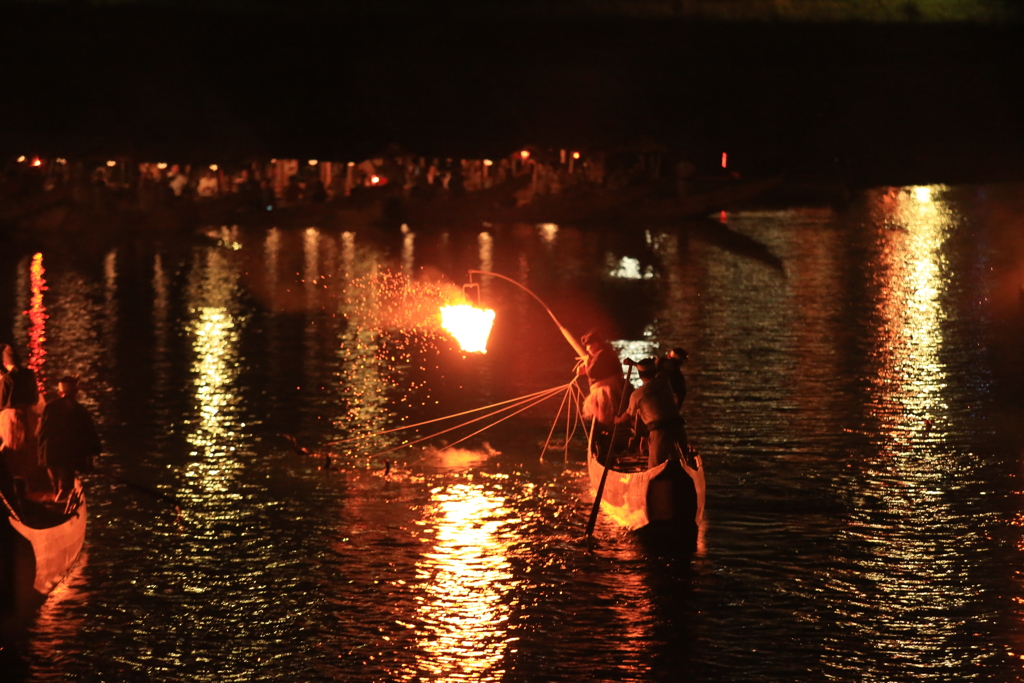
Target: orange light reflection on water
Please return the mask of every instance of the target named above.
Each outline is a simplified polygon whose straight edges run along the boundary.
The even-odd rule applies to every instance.
[[[192,338],[192,371],[197,418],[188,434],[188,441],[195,449],[192,462],[188,466],[187,476],[198,488],[196,495],[201,498],[228,490],[231,475],[242,466],[235,454],[235,445],[242,435],[236,432],[240,425],[233,410],[239,399],[234,389],[240,363],[238,348],[241,327],[244,321],[237,313],[238,269],[222,250],[211,249],[206,254],[205,262],[194,263],[188,290],[188,302],[192,317],[188,328]]]
[[[508,553],[511,518],[504,497],[480,486],[466,483],[435,489],[428,504],[430,512],[437,514],[435,543],[432,549],[424,554],[417,567],[417,578],[424,586],[425,594],[419,597],[417,641],[416,671],[405,671],[402,680],[462,681],[497,681],[503,678],[502,662],[508,653],[515,651],[515,638],[510,637],[508,626],[513,607],[506,598],[515,587]]]
[[[44,304],[44,292],[48,289],[45,277],[45,269],[43,265],[43,253],[37,253],[33,255],[29,269],[30,281],[30,299],[29,308],[26,312],[29,318],[28,341],[29,356],[27,365],[35,374],[38,387],[41,394],[45,391],[45,378],[43,372],[46,354],[45,344],[46,340],[46,322],[48,317],[47,310]]]
[[[847,623],[885,662],[896,658],[920,672],[957,668],[970,653],[951,650],[947,644],[963,626],[956,614],[975,598],[962,548],[971,543],[971,529],[953,503],[965,475],[948,443],[947,368],[941,356],[945,343],[942,324],[948,315],[944,298],[953,278],[942,250],[955,223],[955,214],[942,198],[945,187],[921,187],[877,192],[874,209],[879,212],[878,261],[875,271],[876,329],[867,415],[873,427],[876,453],[860,463],[848,533],[851,540],[865,550],[848,576],[836,571],[828,581],[848,597],[836,607],[838,619]],[[846,658],[833,664],[869,678],[891,674],[872,658]],[[867,617],[863,605],[872,605]]]

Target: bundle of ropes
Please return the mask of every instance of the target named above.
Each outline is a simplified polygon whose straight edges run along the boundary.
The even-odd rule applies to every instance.
[[[444,446],[441,451],[449,449],[495,426],[560,394],[564,394],[559,411],[544,447],[546,451],[563,410],[568,406],[566,426],[566,445],[575,431],[575,425],[579,423],[579,407],[582,393],[575,380],[566,384],[462,412],[412,424],[404,425],[375,433],[355,436],[340,440],[329,442],[329,446],[352,444],[408,430],[416,430],[429,425],[443,425],[458,418],[470,418],[413,440],[404,440],[401,444],[367,455],[370,459],[378,457],[437,438],[479,423],[485,423],[482,427]],[[575,407],[576,420],[571,419]]]

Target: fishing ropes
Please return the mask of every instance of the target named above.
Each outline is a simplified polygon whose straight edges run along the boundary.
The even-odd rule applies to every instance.
[[[566,384],[462,412],[409,425],[404,425],[372,434],[355,436],[327,443],[332,446],[366,440],[401,431],[416,429],[424,426],[490,411],[452,426],[414,440],[404,442],[398,445],[366,456],[371,459],[426,441],[480,422],[491,421],[475,431],[447,445],[440,450],[447,450],[504,421],[540,404],[564,391],[571,389],[573,382]]]

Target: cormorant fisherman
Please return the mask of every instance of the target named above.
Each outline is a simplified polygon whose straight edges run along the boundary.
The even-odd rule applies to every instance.
[[[37,414],[34,410],[39,398],[35,374],[31,369],[22,367],[14,347],[4,343],[0,347],[0,455],[14,478],[25,478],[36,465],[34,434],[36,429]]]
[[[583,365],[583,371],[589,381],[589,392],[584,400],[582,410],[583,418],[595,420],[595,430],[593,445],[600,457],[606,454],[620,406],[625,385],[621,362],[615,349],[595,330],[591,330],[580,339],[588,355]]]
[[[39,461],[48,469],[55,494],[55,500],[64,500],[71,494],[76,473],[92,471],[95,457],[103,450],[93,420],[86,408],[77,401],[78,381],[74,376],[65,376],[59,380],[58,389],[60,397],[46,405],[40,422],[39,433]]]
[[[652,468],[672,458],[679,458],[686,445],[683,424],[668,376],[663,373],[659,375],[655,359],[649,358],[635,363],[643,386],[632,392],[627,409],[618,419],[619,423],[634,419],[634,440],[638,441],[641,435],[646,432],[648,443],[648,468]]]

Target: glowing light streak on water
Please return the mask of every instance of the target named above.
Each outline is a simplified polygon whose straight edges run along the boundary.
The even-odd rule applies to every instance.
[[[303,283],[306,299],[306,307],[309,312],[318,309],[321,274],[319,260],[321,240],[321,234],[319,230],[311,227],[306,229],[303,234],[304,260],[304,268]]]
[[[32,258],[30,268],[30,286],[31,294],[29,308],[26,312],[29,318],[28,341],[29,356],[27,362],[27,367],[34,371],[38,387],[41,394],[45,392],[45,380],[43,369],[46,358],[46,323],[48,316],[47,310],[44,304],[44,293],[47,289],[42,253],[36,253]]]
[[[348,231],[342,232],[342,262],[344,271],[347,275],[352,272],[355,260],[355,233]]]
[[[943,677],[943,670],[957,670],[975,654],[950,648],[947,643],[964,626],[955,615],[976,598],[961,555],[963,546],[973,544],[971,526],[953,506],[964,473],[947,442],[949,411],[944,395],[948,383],[947,370],[941,356],[945,341],[942,323],[946,316],[943,298],[952,280],[942,250],[955,219],[941,198],[943,187],[921,187],[908,190],[892,190],[878,197],[878,206],[888,221],[879,236],[879,270],[876,309],[878,324],[875,351],[876,373],[871,383],[868,415],[877,425],[877,455],[864,465],[848,532],[866,551],[847,576],[835,571],[830,582],[843,591],[862,586],[847,594],[847,604],[838,610],[840,618],[878,653],[878,661],[868,653],[834,664],[839,669],[859,669],[866,680],[880,680],[895,673],[890,667],[894,657],[923,676]]]
[[[281,246],[281,231],[276,228],[271,228],[267,232],[264,242],[265,280],[269,307],[272,311],[278,309],[279,263],[279,257]]]
[[[105,315],[103,319],[103,331],[105,339],[109,342],[106,350],[108,354],[112,354],[115,348],[113,341],[116,335],[116,329],[118,317],[118,254],[116,249],[111,249],[104,258],[104,301]],[[111,367],[115,362],[111,360]]]
[[[214,493],[228,491],[230,476],[242,466],[235,455],[235,443],[242,435],[237,432],[239,426],[234,409],[240,398],[233,392],[239,369],[238,344],[242,319],[237,316],[237,268],[219,251],[210,249],[206,255],[206,262],[194,264],[189,291],[191,318],[188,327],[192,340],[193,361],[191,366],[198,419],[188,434],[188,441],[195,449],[186,474],[198,489],[197,496],[204,497]]]
[[[494,240],[492,236],[489,232],[483,231],[478,236],[480,270],[487,271],[493,271],[494,262],[493,260]]]
[[[402,228],[403,237],[402,256],[403,272],[406,276],[411,277],[414,271],[415,259],[415,252],[414,245],[416,234],[408,229],[407,225],[403,223]]]
[[[514,640],[509,637],[509,620],[512,610],[505,597],[516,587],[508,557],[508,527],[510,516],[503,497],[478,485],[459,484],[433,490],[427,514],[437,515],[435,544],[418,564],[416,572],[424,590],[417,612],[421,625],[417,631],[419,654],[416,660],[416,671],[407,671],[401,680],[423,680],[423,675],[434,681],[501,681],[505,672],[501,665],[507,653],[515,649]]]

